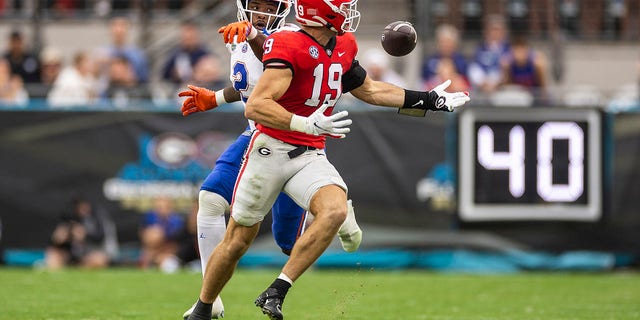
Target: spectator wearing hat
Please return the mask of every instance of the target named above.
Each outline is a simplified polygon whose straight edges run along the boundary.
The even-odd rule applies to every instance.
[[[53,84],[60,73],[63,67],[64,60],[62,53],[58,48],[52,47],[45,47],[40,54],[41,70],[41,74],[40,76],[42,85],[49,87]]]
[[[27,87],[31,97],[40,98],[45,98],[50,90],[54,82],[62,70],[63,64],[63,59],[62,52],[58,49],[54,47],[45,47],[40,53],[40,79],[39,83],[31,83],[27,85]]]

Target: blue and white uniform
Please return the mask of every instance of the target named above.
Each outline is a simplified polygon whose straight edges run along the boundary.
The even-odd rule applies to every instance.
[[[244,153],[248,146],[252,132],[255,128],[253,121],[249,120],[249,124],[245,130],[223,153],[218,159],[214,168],[202,184],[201,189],[222,195],[227,202],[231,203],[235,184],[243,158]],[[241,95],[241,99],[245,104],[263,71],[262,62],[254,54],[248,42],[237,44],[226,44],[231,54],[230,73],[230,80],[233,86]],[[301,232],[305,216],[304,210],[286,195],[281,193],[272,208],[273,219],[272,230],[276,242],[283,251],[290,251]]]

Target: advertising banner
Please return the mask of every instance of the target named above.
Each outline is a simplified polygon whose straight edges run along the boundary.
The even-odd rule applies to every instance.
[[[117,224],[120,241],[137,241],[138,214],[151,207],[153,197],[164,196],[171,198],[179,209],[187,214],[196,199],[200,184],[210,171],[220,153],[244,131],[247,124],[241,112],[217,112],[198,114],[186,118],[177,113],[125,112],[0,112],[0,212],[4,227],[3,241],[7,247],[45,247],[57,219],[72,198],[81,194],[107,208]],[[426,119],[399,116],[392,112],[353,114],[354,123],[351,134],[345,139],[327,141],[328,155],[349,186],[349,194],[361,211],[374,213],[361,215],[360,220],[408,221],[414,213],[423,213],[427,207],[416,195],[416,185],[445,159],[445,118],[441,116]],[[428,191],[422,191],[422,197],[439,194],[437,183],[432,181]],[[454,195],[449,185],[448,198]]]
[[[83,195],[105,208],[116,222],[119,241],[123,243],[137,243],[140,213],[150,208],[155,197],[164,196],[171,198],[180,211],[187,213],[196,201],[200,184],[212,168],[218,156],[248,125],[241,112],[210,112],[184,117],[174,112],[0,111],[0,220],[2,224],[2,245],[6,248],[45,248],[59,216],[74,196]],[[462,222],[457,217],[457,162],[459,142],[456,114],[430,113],[424,118],[401,116],[392,111],[373,112],[352,112],[353,125],[346,139],[327,141],[327,155],[346,181],[360,224],[368,227],[367,243],[374,243],[374,227],[394,228],[393,234],[380,233],[375,243],[384,245],[386,239],[394,239],[403,234],[481,232],[508,239],[537,249],[554,250],[558,249],[639,250],[640,241],[636,235],[640,224],[640,183],[640,167],[638,157],[640,148],[639,115],[631,114],[606,115],[604,122],[612,127],[612,135],[602,140],[603,161],[612,165],[603,171],[602,188],[609,195],[603,199],[602,217],[596,221],[583,222],[549,221],[523,222]],[[270,221],[268,217],[261,232],[268,232]],[[413,230],[405,233],[397,230]]]

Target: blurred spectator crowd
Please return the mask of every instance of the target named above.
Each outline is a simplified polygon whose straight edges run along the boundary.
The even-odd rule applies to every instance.
[[[453,80],[449,90],[454,91],[472,91],[475,100],[479,100],[495,105],[505,104],[523,106],[535,105],[540,106],[549,104],[550,100],[548,88],[548,64],[545,54],[531,45],[525,33],[521,33],[509,35],[506,23],[502,16],[495,15],[487,18],[483,30],[483,37],[476,47],[470,59],[460,51],[460,37],[457,29],[453,25],[443,24],[438,27],[435,34],[436,44],[436,51],[425,58],[422,68],[421,77],[425,89],[429,90],[448,79]]]
[[[218,56],[208,50],[206,45],[202,42],[198,26],[191,22],[185,22],[180,25],[179,40],[163,59],[159,81],[163,86],[151,86],[151,65],[143,49],[133,44],[130,38],[131,23],[128,17],[118,16],[109,21],[110,42],[99,48],[74,52],[70,60],[66,62],[62,49],[55,46],[46,46],[37,52],[29,44],[24,34],[18,29],[11,30],[7,36],[7,45],[0,57],[0,105],[26,105],[31,98],[45,99],[50,107],[61,107],[88,106],[109,103],[117,107],[124,107],[136,99],[153,99],[153,88],[162,88],[161,97],[173,97],[179,88],[187,83],[210,87],[217,87],[226,84],[226,68],[221,64]]]
[[[139,244],[131,262],[124,259],[120,249],[116,224],[111,214],[104,206],[81,195],[72,197],[68,207],[62,211],[50,237],[46,250],[43,266],[52,271],[68,267],[77,267],[89,269],[98,269],[119,264],[135,264],[143,269],[158,269],[167,273],[173,273],[184,267],[199,269],[200,267],[196,236],[198,231],[196,221],[198,206],[195,200],[188,212],[176,208],[174,200],[161,196],[150,200],[151,204],[150,208],[141,214],[138,229]]]
[[[448,79],[452,80],[449,91],[469,91],[474,99],[468,105],[526,107],[537,106],[598,107],[614,109],[617,104],[623,108],[640,108],[640,56],[636,67],[629,65],[629,70],[635,70],[637,82],[621,83],[608,99],[601,88],[592,85],[577,83],[559,83],[555,68],[562,64],[558,59],[564,59],[562,55],[547,57],[558,54],[551,48],[540,48],[527,31],[513,31],[508,28],[509,24],[503,15],[488,15],[484,20],[482,27],[482,38],[469,46],[468,42],[463,51],[459,30],[454,25],[445,23],[438,25],[434,33],[434,43],[422,61],[419,79],[420,85],[419,89],[430,90]],[[371,49],[361,58],[370,75],[375,79],[389,82],[403,86],[402,77],[394,73],[389,63],[389,56],[379,49]]]
[[[46,14],[50,15],[54,18],[62,18],[88,16],[105,17],[113,14],[142,8],[146,1],[150,5],[153,10],[159,11],[176,12],[187,7],[195,1],[193,0],[158,0],[152,1],[144,0],[48,0],[44,1],[34,0],[0,0],[0,16],[30,16],[38,9],[44,9]]]
[[[82,107],[100,105],[121,108],[134,104],[136,100],[175,102],[176,92],[188,83],[216,89],[227,85],[228,71],[223,59],[210,50],[201,37],[199,25],[189,21],[181,23],[178,38],[171,49],[159,58],[153,69],[144,49],[135,45],[130,36],[132,25],[128,17],[116,15],[109,20],[109,37],[103,47],[79,50],[66,57],[62,49],[54,45],[37,48],[30,44],[20,29],[12,29],[6,35],[6,45],[0,57],[0,105],[26,106],[31,99],[45,99],[49,107],[56,108]],[[435,30],[435,43],[421,62],[418,88],[408,78],[394,70],[389,55],[377,48],[362,51],[358,57],[373,79],[424,90],[429,90],[447,79],[453,80],[449,91],[469,91],[473,96],[472,105],[515,106],[545,106],[554,105],[577,106],[602,106],[607,103],[601,91],[591,86],[574,87],[567,91],[550,82],[550,60],[544,51],[532,44],[526,32],[509,32],[508,23],[503,15],[489,15],[484,19],[482,37],[471,52],[462,53],[459,30],[451,24],[440,24]],[[46,3],[53,8],[84,8],[87,4],[82,1],[50,1]],[[141,1],[108,1],[109,10],[126,10],[134,6],[140,6]],[[623,98],[635,102],[638,98],[638,83],[628,87],[620,87]],[[154,6],[180,9],[191,1],[153,1]],[[0,0],[0,8],[16,7],[17,1]],[[92,6],[101,2],[92,1]]]

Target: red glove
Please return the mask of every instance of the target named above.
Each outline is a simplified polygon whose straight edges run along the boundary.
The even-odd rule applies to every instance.
[[[189,90],[180,92],[178,95],[180,97],[188,97],[183,103],[181,109],[183,116],[187,116],[193,113],[198,112],[202,112],[210,110],[216,108],[218,104],[216,97],[216,92],[212,91],[208,89],[191,85],[188,85]]]
[[[222,34],[224,42],[228,44],[234,43],[234,37],[236,37],[235,43],[241,43],[250,40],[254,39],[257,35],[257,29],[253,27],[251,23],[247,21],[241,21],[239,22],[235,22],[219,28],[218,32]]]

